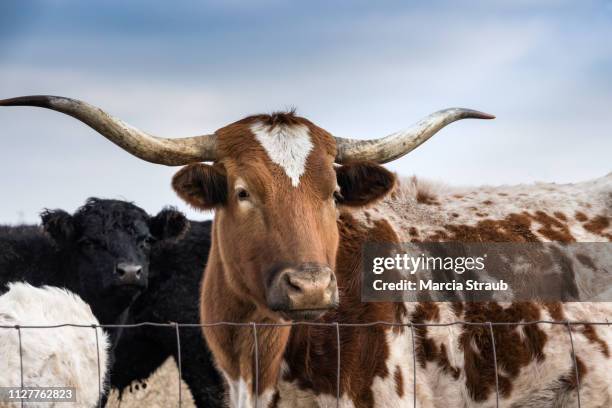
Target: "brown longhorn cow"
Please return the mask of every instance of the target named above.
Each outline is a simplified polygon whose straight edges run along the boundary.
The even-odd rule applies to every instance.
[[[336,137],[291,112],[247,117],[209,135],[180,139],[162,139],[142,132],[84,102],[59,97],[33,96],[0,101],[0,105],[38,106],[60,111],[81,120],[127,151],[144,160],[165,165],[187,165],[174,176],[172,184],[178,195],[195,208],[215,211],[211,250],[202,289],[201,322],[227,322],[280,323],[290,321],[361,323],[380,321],[403,323],[445,323],[464,320],[478,322],[605,319],[612,311],[609,304],[545,303],[362,303],[360,297],[362,248],[365,242],[434,241],[532,241],[611,240],[610,223],[611,176],[585,185],[495,189],[483,188],[451,193],[432,192],[415,181],[398,185],[394,175],[379,165],[405,155],[452,121],[465,118],[491,119],[490,115],[466,109],[450,109],[432,114],[412,128],[380,139],[358,141]],[[564,325],[499,326],[494,329],[498,360],[493,359],[491,338],[486,327],[461,325],[414,328],[374,325],[370,327],[343,327],[340,334],[341,354],[340,390],[336,389],[337,334],[332,326],[259,327],[257,331],[258,365],[252,359],[255,346],[251,327],[209,326],[203,330],[218,366],[228,383],[231,407],[333,407],[339,390],[341,407],[410,407],[415,400],[418,407],[493,407],[498,402],[505,407],[575,407],[579,388],[583,406],[611,406],[610,349],[612,338],[609,328],[589,325],[573,325],[574,366]],[[589,191],[580,207],[577,195]]]

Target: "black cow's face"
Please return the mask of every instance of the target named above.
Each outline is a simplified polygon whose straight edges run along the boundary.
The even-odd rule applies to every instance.
[[[42,214],[43,227],[69,259],[64,260],[70,267],[64,272],[71,275],[65,277],[78,292],[92,307],[95,314],[102,322],[111,323],[128,307],[131,302],[148,284],[149,258],[152,245],[158,241],[176,238],[183,234],[188,224],[183,214],[171,209],[165,209],[154,217],[149,217],[146,212],[130,203],[116,200],[89,199],[73,216],[61,210],[47,211]]]

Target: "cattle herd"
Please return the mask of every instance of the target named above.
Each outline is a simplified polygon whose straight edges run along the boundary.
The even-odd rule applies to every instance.
[[[40,225],[0,226],[0,387],[70,386],[76,388],[77,407],[105,406],[111,388],[123,392],[135,381],[143,382],[170,357],[181,364],[181,373],[198,407],[575,407],[612,407],[612,328],[605,324],[612,316],[612,302],[545,301],[497,302],[361,302],[361,270],[366,243],[435,242],[475,243],[612,242],[612,174],[584,183],[462,188],[449,188],[414,179],[400,179],[380,165],[409,153],[446,125],[464,118],[492,119],[490,115],[466,109],[450,109],[434,113],[407,130],[367,141],[337,137],[292,112],[251,116],[204,136],[170,139],[149,135],[87,103],[62,97],[30,96],[1,100],[0,106],[37,106],[59,111],[78,119],[134,156],[160,165],[185,165],[170,182],[180,198],[198,210],[214,210],[213,222],[188,221],[182,213],[169,207],[152,216],[131,202],[90,197],[73,215],[61,210],[43,210]],[[586,290],[578,265],[612,275],[612,267],[582,253],[562,261],[563,281],[577,293]],[[212,324],[180,328],[180,350],[175,328],[138,324],[147,322]],[[536,265],[522,279],[544,286]],[[230,323],[255,323],[254,329]]]

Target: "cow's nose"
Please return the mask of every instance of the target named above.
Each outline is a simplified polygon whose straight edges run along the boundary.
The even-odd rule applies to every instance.
[[[117,264],[115,272],[117,276],[117,280],[120,285],[141,285],[143,280],[142,277],[142,265],[131,263],[121,262]]]
[[[321,314],[327,309],[337,306],[338,302],[338,291],[335,274],[328,266],[308,264],[282,269],[272,281],[268,289],[268,304],[274,310],[282,311],[295,314],[303,318],[314,317]]]

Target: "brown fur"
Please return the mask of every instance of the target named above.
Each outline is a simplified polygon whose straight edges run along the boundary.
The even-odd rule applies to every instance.
[[[608,217],[601,215],[595,217],[588,222],[583,225],[585,229],[593,233],[609,239],[612,242],[612,232],[609,233],[603,232],[610,227],[610,220]]]
[[[584,222],[588,220],[588,218],[583,212],[577,211],[576,210],[575,216],[576,220],[577,220],[580,222]]]
[[[532,223],[535,221],[542,226],[536,230],[546,238],[552,241],[563,242],[575,242],[576,240],[571,234],[567,225],[541,211],[531,214],[525,211],[519,214],[511,214],[502,220],[495,220],[487,219],[480,221],[474,225],[465,225],[447,224],[444,228],[452,233],[447,237],[438,233],[428,237],[428,240],[435,241],[440,241],[442,237],[453,241],[470,242],[538,242],[542,240],[533,233]],[[476,215],[483,216],[487,215],[478,213]]]
[[[414,331],[418,341],[416,352],[417,360],[424,369],[427,361],[434,361],[438,355],[438,351],[435,343],[427,337],[428,328],[422,324],[429,322],[437,322],[439,319],[439,309],[436,303],[420,303],[411,317],[411,321],[416,324],[422,326],[415,326]]]
[[[610,351],[608,345],[598,334],[595,329],[594,325],[584,325],[582,331],[583,335],[593,344],[597,345],[602,353],[602,355],[609,359],[610,356]]]
[[[536,231],[549,240],[559,242],[575,242],[575,239],[570,232],[568,225],[563,223],[558,219],[552,217],[541,211],[537,211],[536,213],[532,214],[525,212],[519,214],[515,213],[508,215],[504,220],[495,220],[487,219],[480,221],[474,225],[464,225],[446,224],[445,229],[451,232],[450,236],[446,237],[437,233],[427,238],[430,240],[435,241],[440,241],[440,238],[447,238],[454,241],[469,242],[537,242],[542,241],[532,232],[532,224],[534,221],[541,225]],[[475,213],[481,216],[486,216],[486,214]]]
[[[404,383],[403,376],[401,370],[399,366],[396,366],[395,372],[394,373],[394,377],[396,392],[399,397],[403,397],[404,393]]]
[[[304,119],[297,116],[296,114],[296,110],[297,109],[293,108],[288,111],[280,111],[274,112],[270,114],[260,114],[251,116],[242,120],[245,122],[259,122],[272,128],[283,125],[298,125],[304,122]]]
[[[465,225],[457,225],[449,224],[444,227],[451,233],[450,240],[470,243],[471,242],[536,242],[540,241],[531,230],[531,217],[523,213],[521,214],[511,214],[502,220],[491,220],[487,219],[480,221],[475,226]]]
[[[543,350],[547,336],[538,325],[523,325],[524,339],[521,339],[516,326],[504,325],[494,327],[495,346],[497,350],[503,350],[503,353],[497,353],[497,365],[504,368],[504,375],[499,374],[499,387],[501,396],[509,396],[512,390],[512,380],[518,376],[520,369],[535,360],[541,361],[545,358]],[[492,345],[489,328],[485,326],[466,325],[460,338],[460,344],[465,356],[465,365],[466,385],[472,398],[476,401],[485,401],[491,393],[495,392],[495,378]],[[508,322],[535,321],[541,318],[539,305],[529,302],[517,302],[505,308],[495,303],[466,303],[465,320],[472,322]],[[479,352],[474,351],[470,345],[474,340]]]
[[[549,303],[544,303],[544,306],[548,311],[552,319],[556,321],[564,321],[565,319],[562,306],[561,303],[557,302],[547,302]]]
[[[552,241],[561,242],[574,242],[576,241],[569,231],[568,225],[563,223],[557,219],[550,216],[542,211],[538,211],[530,217],[543,226],[537,230],[540,234]]]

